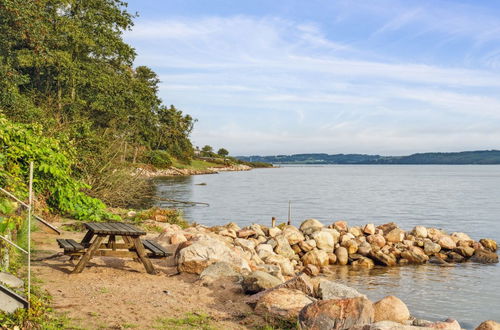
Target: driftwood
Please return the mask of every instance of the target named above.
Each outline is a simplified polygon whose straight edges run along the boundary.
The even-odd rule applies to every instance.
[[[209,203],[202,202],[184,201],[177,200],[173,199],[169,199],[158,197],[153,197],[153,199],[166,202],[183,204],[192,205],[202,205],[209,206]]]

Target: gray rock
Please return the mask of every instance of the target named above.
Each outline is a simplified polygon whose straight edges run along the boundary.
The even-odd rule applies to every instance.
[[[217,262],[210,265],[206,268],[203,271],[200,275],[200,279],[208,282],[216,280],[220,278],[225,278],[230,277],[238,281],[241,277],[241,273],[234,268],[231,264],[224,262]]]
[[[282,281],[276,277],[262,271],[254,271],[249,275],[244,277],[242,282],[242,286],[245,292],[251,294],[257,293],[264,290],[272,288],[282,283]]]
[[[12,288],[22,288],[24,284],[23,280],[22,280],[11,274],[4,272],[0,272],[0,284],[3,284],[8,286]]]
[[[339,283],[327,280],[322,279],[319,284],[318,291],[318,295],[320,299],[326,300],[330,299],[347,298],[361,297],[368,298],[363,294],[359,293],[356,289]]]

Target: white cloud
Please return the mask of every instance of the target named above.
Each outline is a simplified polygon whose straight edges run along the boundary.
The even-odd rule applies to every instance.
[[[493,128],[500,126],[500,74],[485,70],[424,64],[405,61],[389,61],[375,60],[371,51],[328,38],[318,25],[308,22],[295,22],[274,17],[260,18],[238,16],[226,18],[218,17],[195,19],[181,18],[150,22],[140,21],[126,37],[139,51],[138,63],[151,66],[158,71],[163,82],[160,89],[166,103],[174,103],[200,120],[196,126],[193,138],[198,145],[227,146],[233,153],[336,152],[408,152],[434,150],[481,149],[498,147],[500,135]],[[396,30],[423,18],[420,9],[402,15],[386,24],[378,33]],[[450,26],[455,23],[450,19],[444,22],[451,31],[466,33]],[[486,56],[493,65],[498,62],[498,53]]]

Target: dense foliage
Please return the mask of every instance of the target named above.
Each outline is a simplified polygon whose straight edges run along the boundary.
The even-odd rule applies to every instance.
[[[71,161],[57,158],[58,165],[79,182],[65,187],[77,191],[88,188],[80,180],[93,187],[89,194],[113,203],[110,191],[125,179],[123,163],[158,161],[157,157],[151,158],[151,151],[162,150],[157,155],[171,156],[188,163],[193,155],[193,148],[189,139],[194,122],[193,118],[172,106],[164,106],[158,95],[159,77],[149,68],[144,66],[134,67],[135,50],[123,41],[121,34],[132,26],[133,16],[125,10],[126,4],[118,0],[44,0],[36,1],[14,0],[0,0],[0,110],[10,122],[29,124],[37,128],[33,135],[43,135],[51,138],[57,148],[61,148],[59,142],[64,140],[65,158],[71,153]],[[58,176],[51,168],[38,164],[39,174]],[[57,207],[66,210],[73,206],[62,198]],[[62,191],[52,192],[50,197],[64,195]],[[84,196],[75,191],[77,199]],[[124,174],[117,178],[116,172]],[[31,152],[42,152],[34,148]],[[21,163],[20,170],[26,170]]]

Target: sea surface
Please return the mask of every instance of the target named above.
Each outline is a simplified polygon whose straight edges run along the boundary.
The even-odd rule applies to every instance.
[[[468,233],[473,239],[492,238],[500,243],[500,165],[326,165],[322,166],[286,166],[279,168],[183,177],[160,178],[156,180],[157,197],[187,201],[208,203],[209,206],[198,205],[189,207],[179,204],[184,210],[185,218],[206,225],[218,225],[233,221],[243,226],[255,223],[270,225],[272,217],[277,217],[278,223],[287,221],[290,204],[292,225],[298,225],[307,218],[315,218],[326,224],[339,220],[347,220],[349,225],[378,224],[394,221],[403,229],[410,230],[416,225],[441,228],[450,233],[455,231]],[[413,316],[432,320],[457,319],[463,328],[472,329],[482,321],[490,319],[500,321],[500,264],[482,265],[471,263],[466,263],[451,267],[442,267],[431,265],[379,268],[368,271],[355,271],[347,267],[333,267],[335,280],[356,288],[374,301],[388,295],[394,295],[406,302]],[[172,205],[161,201],[155,202],[166,207]]]

